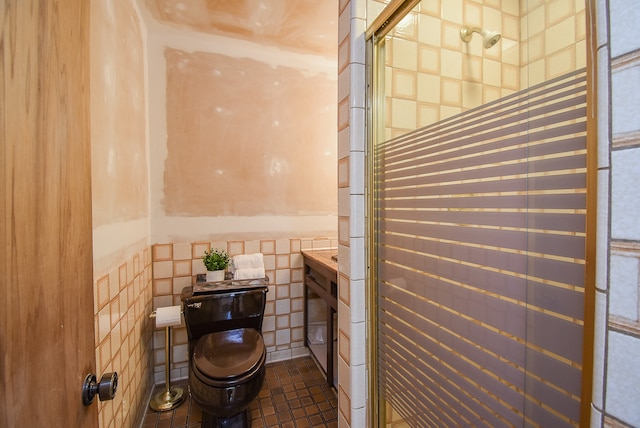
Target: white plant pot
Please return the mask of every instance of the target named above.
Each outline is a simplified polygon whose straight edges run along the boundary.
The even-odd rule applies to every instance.
[[[206,282],[224,281],[225,277],[225,270],[219,270],[217,271],[207,271],[206,274]]]

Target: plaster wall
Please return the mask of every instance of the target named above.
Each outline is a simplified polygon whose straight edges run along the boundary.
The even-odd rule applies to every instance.
[[[150,208],[152,242],[157,243],[237,239],[271,239],[313,236],[335,236],[337,227],[336,154],[336,96],[337,90],[335,41],[326,40],[325,50],[302,49],[282,34],[253,37],[226,27],[218,31],[200,32],[184,27],[174,15],[170,26],[158,21],[154,5],[144,12],[148,23],[150,156]],[[312,7],[305,16],[311,28],[328,21],[326,13],[314,17]],[[338,27],[334,17],[327,25]],[[310,29],[305,29],[299,37],[304,38]],[[232,13],[221,6],[220,13]],[[326,46],[334,47],[326,53]]]
[[[96,369],[99,374],[116,371],[119,376],[119,389],[113,401],[98,402],[99,426],[135,427],[139,410],[145,404],[152,385],[151,361],[152,355],[151,345],[152,333],[149,317],[152,304],[152,269],[149,242],[149,215],[147,117],[145,48],[145,30],[136,6],[132,0],[117,1],[93,0],[90,9],[90,95],[92,198],[94,277],[94,314],[96,357]]]

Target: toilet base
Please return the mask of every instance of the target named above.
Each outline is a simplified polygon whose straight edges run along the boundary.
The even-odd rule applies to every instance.
[[[201,428],[250,428],[251,424],[251,420],[248,414],[248,410],[243,410],[243,411],[229,418],[222,418],[203,411],[202,416]]]

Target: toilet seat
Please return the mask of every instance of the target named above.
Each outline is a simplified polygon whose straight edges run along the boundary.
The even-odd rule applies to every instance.
[[[254,329],[248,328],[237,329],[207,334],[199,339],[194,347],[193,362],[194,368],[201,374],[212,380],[229,382],[251,374],[264,363],[266,350],[263,339],[260,333]]]

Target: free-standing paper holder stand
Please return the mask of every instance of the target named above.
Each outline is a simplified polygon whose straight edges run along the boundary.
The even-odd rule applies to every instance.
[[[184,390],[179,387],[171,387],[170,382],[170,351],[171,325],[165,325],[165,372],[166,378],[165,385],[166,383],[165,390],[158,393],[150,400],[150,406],[152,410],[159,412],[169,411],[174,409],[184,402],[185,397]],[[152,318],[156,318],[158,312],[154,310],[150,316]]]

